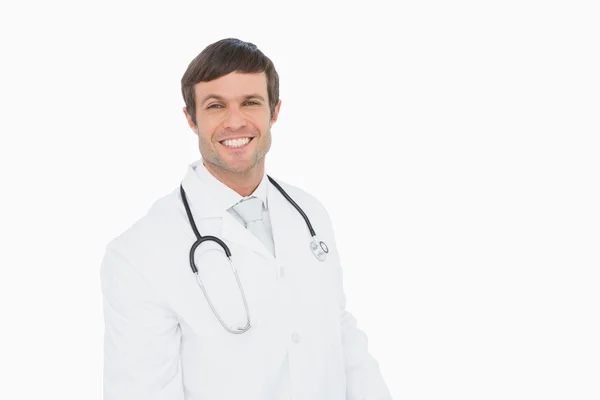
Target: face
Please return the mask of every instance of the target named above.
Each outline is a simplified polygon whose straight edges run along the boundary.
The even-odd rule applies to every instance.
[[[198,135],[200,152],[207,167],[222,175],[259,173],[261,176],[264,169],[264,158],[271,146],[271,126],[277,119],[281,101],[277,104],[272,119],[268,100],[266,73],[243,73],[233,72],[209,82],[200,82],[195,85],[196,125],[184,107],[184,112],[190,126]]]

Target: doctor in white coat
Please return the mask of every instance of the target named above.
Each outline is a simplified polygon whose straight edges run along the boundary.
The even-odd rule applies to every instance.
[[[278,91],[278,76],[272,62],[254,44],[235,39],[224,39],[207,46],[190,64],[181,81],[187,121],[199,139],[200,159],[189,165],[180,187],[156,201],[145,216],[108,243],[101,267],[105,328],[104,355],[104,400],[285,400],[391,400],[376,360],[368,352],[366,335],[358,329],[355,318],[346,310],[341,268],[330,217],[318,200],[296,187],[274,179],[305,214],[326,251],[311,252],[312,235],[303,216],[265,174],[265,157],[271,145],[271,126],[276,122],[281,104]],[[215,236],[231,251],[231,262],[217,241],[201,242],[190,257],[190,250],[199,238],[192,226],[192,219],[200,236]],[[258,203],[259,225],[246,219],[239,206]]]

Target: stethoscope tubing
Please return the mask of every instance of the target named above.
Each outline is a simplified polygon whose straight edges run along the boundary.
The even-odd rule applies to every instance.
[[[201,289],[213,313],[223,327],[229,332],[233,334],[240,334],[247,331],[252,327],[251,322],[249,308],[243,287],[237,271],[232,260],[232,254],[226,243],[221,239],[217,237],[208,235],[203,237],[198,230],[196,225],[184,190],[182,185],[180,185],[180,192],[182,200],[184,204],[187,216],[193,231],[197,239],[190,249],[189,258],[191,268],[196,277],[197,283]],[[199,275],[194,259],[195,251],[199,245],[206,241],[213,241],[219,244],[224,251],[235,276],[244,305],[246,313],[247,321],[245,327],[238,327],[236,331],[227,326],[214,306]],[[313,240],[311,244],[311,248],[319,260],[323,261],[325,254],[329,252],[325,243],[317,239],[316,234],[308,217],[300,207],[274,179],[267,175],[268,179],[297,211],[303,218],[308,228]]]
[[[273,178],[267,175],[269,180],[279,191],[286,199],[299,213],[303,217],[312,237],[316,237],[316,234],[309,219],[302,209]]]

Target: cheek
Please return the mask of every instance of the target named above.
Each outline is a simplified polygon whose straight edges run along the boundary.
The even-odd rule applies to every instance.
[[[258,128],[264,131],[270,127],[270,111],[267,109],[257,109],[253,110],[250,110],[245,114],[248,122],[252,124]]]
[[[266,134],[266,133],[270,132],[270,131],[272,127],[272,123],[269,117],[265,118],[263,117],[259,126],[262,132]]]
[[[211,139],[215,134],[217,130],[219,124],[215,124],[213,121],[209,121],[205,119],[203,119],[202,123],[199,124],[198,127],[200,133],[201,139],[208,141],[212,140]]]

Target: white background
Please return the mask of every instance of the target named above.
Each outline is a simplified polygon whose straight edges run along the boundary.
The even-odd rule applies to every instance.
[[[282,105],[267,163],[269,173],[317,195],[331,213],[343,262],[348,305],[369,337],[370,352],[377,358],[394,399],[600,399],[600,254],[600,145],[599,14],[592,1],[463,1],[367,2],[350,6],[347,2],[275,2],[40,1],[3,3],[0,7],[0,170],[1,176],[0,399],[101,399],[103,320],[98,268],[107,242],[144,215],[155,200],[175,189],[199,151],[182,112],[180,80],[189,62],[209,43],[230,36],[253,42],[274,61],[280,75]]]

